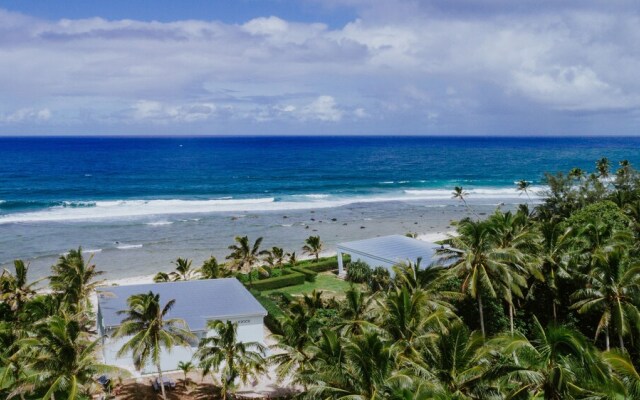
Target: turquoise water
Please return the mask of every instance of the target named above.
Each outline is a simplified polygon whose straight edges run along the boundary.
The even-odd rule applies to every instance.
[[[539,185],[545,171],[567,170],[577,166],[591,172],[596,159],[606,155],[613,161],[627,159],[636,164],[640,161],[640,138],[451,138],[333,137],[253,138],[0,138],[0,214],[6,222],[77,219],[88,217],[127,217],[175,211],[198,212],[287,209],[305,207],[338,206],[350,201],[409,198],[430,200],[447,199],[454,185],[477,190],[469,197],[479,199],[507,195],[514,187],[514,180],[525,179]]]
[[[265,245],[278,245],[296,249],[308,234],[321,234],[329,249],[339,241],[392,233],[446,231],[451,220],[463,216],[464,208],[450,196],[453,187],[460,184],[469,191],[468,201],[487,213],[503,202],[510,206],[526,199],[515,191],[514,181],[524,179],[532,182],[534,201],[545,171],[566,171],[575,166],[593,172],[596,160],[606,155],[614,166],[623,158],[640,165],[640,138],[511,138],[315,137],[177,138],[0,138],[0,266],[20,257],[31,261],[36,274],[44,275],[60,253],[79,245],[95,253],[95,260],[114,277],[155,272],[180,255],[202,259],[212,254],[222,257],[235,235],[265,236]]]

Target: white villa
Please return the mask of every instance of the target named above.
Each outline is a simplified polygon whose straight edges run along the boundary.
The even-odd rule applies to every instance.
[[[162,369],[166,371],[176,370],[179,362],[191,360],[200,339],[211,334],[207,328],[207,322],[213,320],[232,321],[238,323],[238,339],[244,342],[255,342],[264,343],[264,330],[263,319],[268,313],[243,285],[236,278],[216,279],[105,287],[98,289],[98,302],[97,325],[99,334],[103,337],[103,354],[105,363],[134,371],[133,361],[130,355],[118,358],[116,354],[129,337],[117,338],[112,337],[125,316],[117,312],[128,309],[127,300],[131,295],[152,292],[160,295],[161,307],[174,298],[175,304],[166,318],[180,318],[186,321],[189,328],[197,337],[189,347],[174,347],[169,353],[164,349],[161,358]],[[155,373],[155,367],[147,366],[141,373]]]
[[[402,263],[410,262],[415,264],[420,257],[422,260],[422,267],[426,267],[433,262],[436,251],[441,245],[416,239],[401,235],[390,235],[355,241],[341,243],[337,245],[337,251],[339,270],[339,275],[345,274],[343,262],[343,255],[346,254],[350,255],[351,261],[363,261],[372,268],[381,267],[387,268],[392,276],[394,275],[393,266]]]

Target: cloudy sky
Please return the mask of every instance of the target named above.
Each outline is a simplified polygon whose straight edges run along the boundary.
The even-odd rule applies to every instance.
[[[602,0],[225,0],[85,1],[0,0],[0,135],[53,134],[159,134],[211,135],[272,134],[585,135],[635,135],[640,133],[640,1]]]

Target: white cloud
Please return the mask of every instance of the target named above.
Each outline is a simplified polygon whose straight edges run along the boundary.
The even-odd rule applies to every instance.
[[[203,121],[211,118],[215,115],[216,109],[215,104],[207,103],[196,103],[181,105],[172,105],[164,104],[158,101],[140,100],[132,105],[132,113],[135,120],[140,121],[146,120],[155,123],[165,124],[171,122],[194,122]]]
[[[337,122],[342,119],[343,111],[338,108],[335,100],[332,96],[320,96],[301,110],[300,117],[303,120],[315,120],[331,122]]]
[[[52,116],[52,112],[47,108],[38,109],[30,108],[21,108],[9,114],[4,116],[0,115],[0,121],[7,123],[39,122],[48,121]]]
[[[393,133],[398,129],[420,133],[432,126],[437,133],[459,133],[468,127],[492,134],[508,125],[508,130],[541,114],[558,119],[558,133],[571,124],[591,125],[594,115],[616,110],[616,125],[631,133],[637,126],[637,112],[640,107],[640,49],[640,16],[623,7],[601,7],[591,1],[554,6],[550,1],[539,7],[526,0],[523,5],[532,12],[522,12],[502,0],[494,0],[478,5],[465,0],[397,1],[331,0],[331,4],[355,7],[360,17],[334,30],[321,23],[297,23],[269,15],[239,24],[195,20],[168,22],[112,21],[99,18],[48,21],[0,10],[0,109],[4,132],[10,124],[29,123],[82,129],[93,126],[154,128],[189,123],[193,132],[212,133],[210,121],[224,121],[224,133],[244,132],[257,121],[266,126],[298,133],[311,122],[331,122],[331,133],[350,132],[353,123],[362,124],[358,132]],[[602,115],[597,125],[606,129],[609,117]],[[587,112],[592,118],[579,119]]]

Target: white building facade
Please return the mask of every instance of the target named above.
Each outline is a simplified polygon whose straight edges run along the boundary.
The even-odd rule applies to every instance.
[[[175,300],[175,305],[165,318],[179,318],[184,320],[195,337],[189,346],[175,346],[170,351],[163,349],[161,356],[161,366],[163,371],[177,370],[179,362],[192,361],[200,339],[216,334],[207,328],[207,322],[216,320],[237,322],[238,341],[264,343],[264,328],[263,319],[268,313],[243,285],[234,278],[224,279],[199,280],[137,285],[132,285],[102,288],[98,289],[98,307],[97,322],[98,330],[103,339],[103,355],[105,363],[135,371],[131,353],[118,358],[117,354],[122,347],[131,337],[113,337],[125,316],[117,312],[127,309],[127,300],[131,295],[152,292],[159,295],[162,308],[169,300]],[[147,364],[140,373],[145,374],[157,372],[157,366]]]

